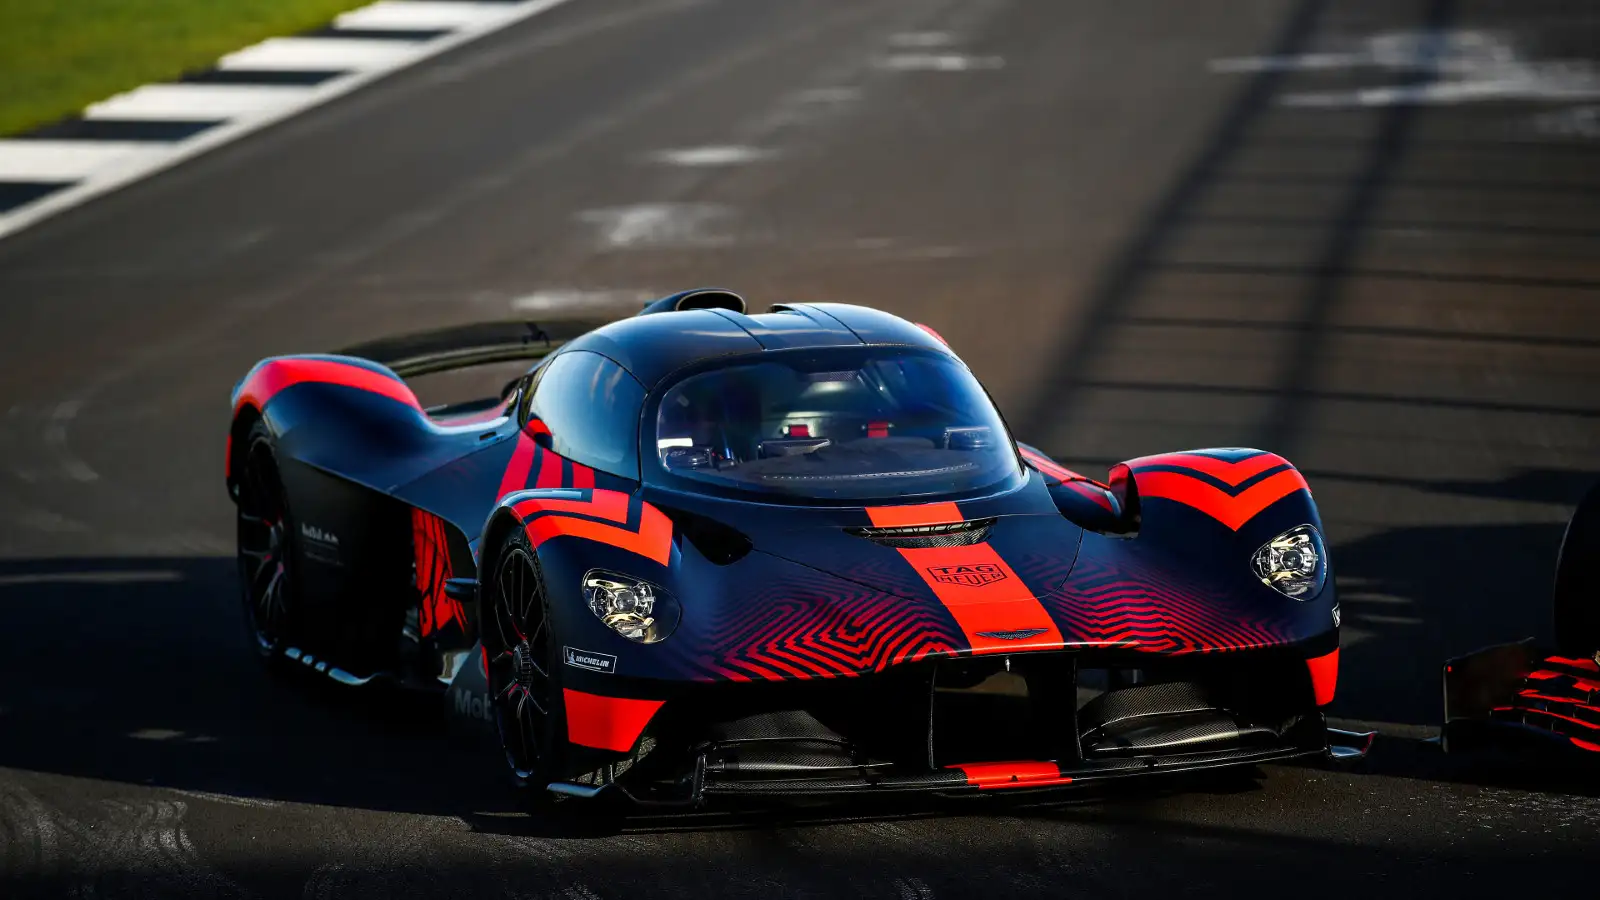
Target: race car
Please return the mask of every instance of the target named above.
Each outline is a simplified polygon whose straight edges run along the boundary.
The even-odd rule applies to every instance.
[[[736,293],[704,288],[661,298],[634,316],[592,328],[470,328],[356,348],[344,354],[279,356],[260,361],[234,389],[226,480],[237,509],[242,596],[252,649],[271,665],[315,672],[351,686],[380,680],[447,691],[447,704],[491,729],[511,782],[533,801],[607,795],[643,803],[695,805],[720,796],[800,797],[908,792],[1037,792],[1155,774],[1365,754],[1373,735],[1330,731],[1322,713],[1336,693],[1340,610],[1321,521],[1304,477],[1283,457],[1250,448],[1203,449],[1133,458],[1096,482],[1017,442],[980,382],[934,330],[880,311],[848,304],[782,304],[752,315]],[[407,377],[508,358],[534,361],[496,397],[424,409]]]
[[[1440,744],[1448,754],[1498,749],[1539,754],[1551,760],[1593,765],[1600,755],[1600,484],[1595,484],[1579,502],[1569,521],[1558,551],[1552,605],[1555,646],[1541,646],[1534,638],[1488,647],[1446,662],[1443,673],[1445,710]]]

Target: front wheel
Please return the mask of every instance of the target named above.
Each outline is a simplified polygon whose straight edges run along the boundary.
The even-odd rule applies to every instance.
[[[1568,657],[1587,658],[1600,651],[1600,484],[1596,484],[1582,499],[1568,524],[1558,557],[1553,602],[1554,628],[1558,650]]]
[[[487,660],[488,687],[493,708],[493,717],[512,784],[529,804],[543,807],[555,801],[545,786],[561,777],[565,730],[557,650],[549,615],[549,601],[536,555],[521,528],[508,536],[482,589],[489,606],[481,632]]]

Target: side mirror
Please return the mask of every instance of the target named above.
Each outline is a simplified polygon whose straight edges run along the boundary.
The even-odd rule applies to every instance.
[[[531,436],[536,445],[547,450],[553,450],[553,444],[551,434],[547,426],[538,418],[530,417],[523,427]]]
[[[1063,516],[1081,527],[1098,533],[1126,537],[1136,536],[1141,522],[1137,486],[1127,465],[1119,464],[1112,468],[1108,483],[1103,485],[1079,476],[1073,476],[1050,485],[1049,490],[1057,508]]]
[[[503,401],[515,394],[519,393],[529,377],[524,375],[510,380],[504,385],[499,394],[499,399]]]
[[[446,596],[464,604],[477,601],[477,581],[472,578],[448,578],[445,583],[444,588]]]
[[[1135,535],[1139,530],[1142,520],[1137,484],[1130,467],[1123,463],[1119,463],[1110,468],[1107,485],[1108,489],[1117,508],[1114,512],[1117,520],[1116,534]]]

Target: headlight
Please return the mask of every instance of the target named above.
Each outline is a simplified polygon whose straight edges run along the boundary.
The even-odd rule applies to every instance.
[[[1327,569],[1327,555],[1322,538],[1313,526],[1307,524],[1298,526],[1279,535],[1257,550],[1252,559],[1252,568],[1257,577],[1266,585],[1296,600],[1309,600],[1319,594],[1325,584]]]
[[[583,580],[583,594],[590,611],[606,625],[624,637],[640,643],[655,643],[667,637],[677,625],[679,609],[675,601],[661,589],[641,580],[605,571],[595,570],[586,574]]]

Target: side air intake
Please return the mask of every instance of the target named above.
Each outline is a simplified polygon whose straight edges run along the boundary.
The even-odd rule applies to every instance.
[[[742,314],[746,312],[747,304],[741,296],[728,290],[712,288],[701,288],[681,292],[665,297],[647,304],[638,315],[698,309],[723,309]]]

